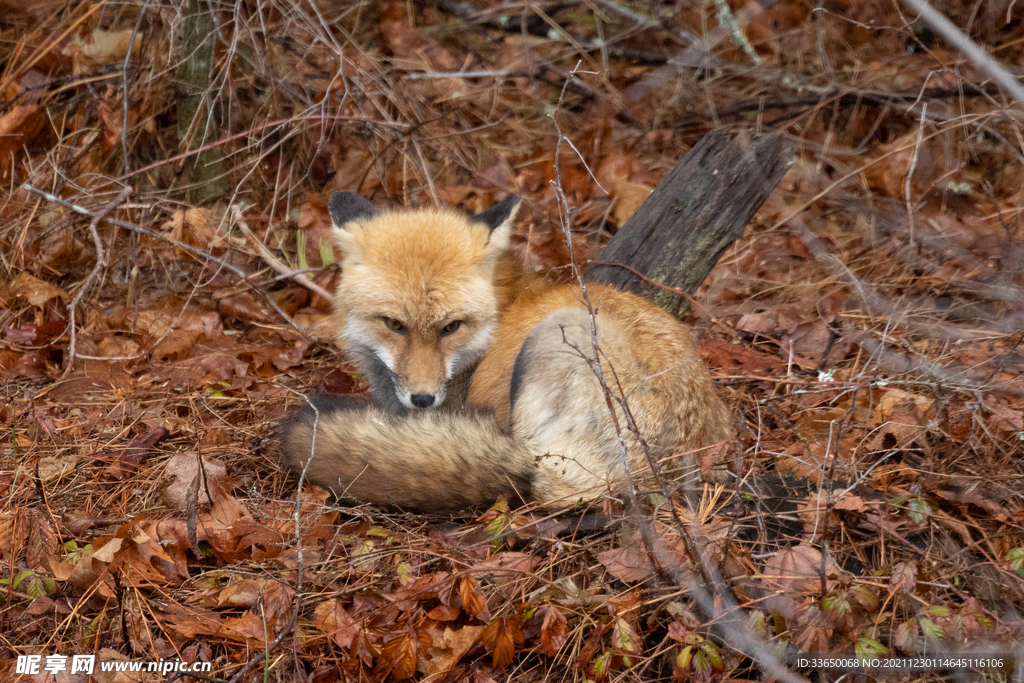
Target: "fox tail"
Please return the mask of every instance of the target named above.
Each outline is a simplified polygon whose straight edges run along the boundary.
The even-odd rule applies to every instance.
[[[433,411],[397,416],[347,396],[324,395],[308,397],[306,405],[293,412],[280,428],[282,461],[296,473],[304,471],[306,480],[334,493],[339,499],[413,511],[453,511],[490,505],[502,494],[515,504],[530,500],[537,469],[536,459],[521,445],[500,430],[491,415]]]

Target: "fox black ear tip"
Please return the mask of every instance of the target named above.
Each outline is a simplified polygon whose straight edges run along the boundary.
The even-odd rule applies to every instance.
[[[361,196],[347,191],[334,191],[328,199],[328,208],[332,221],[336,226],[340,227],[353,220],[374,215],[376,211],[372,204]]]
[[[352,202],[353,198],[357,196],[352,193],[345,191],[336,191],[331,193],[328,204],[332,212],[337,209],[341,209]]]
[[[522,199],[521,195],[513,194],[507,197],[496,204],[489,209],[473,217],[473,221],[485,224],[491,231],[495,230],[509,219],[517,211]]]

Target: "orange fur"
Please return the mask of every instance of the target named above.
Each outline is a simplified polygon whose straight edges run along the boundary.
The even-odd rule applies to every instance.
[[[383,214],[344,223],[336,231],[345,253],[342,283],[336,299],[336,319],[349,352],[366,362],[377,399],[388,409],[409,405],[406,394],[431,391],[453,408],[465,397],[467,412],[455,412],[442,419],[423,412],[385,418],[375,410],[334,409],[328,404],[319,427],[328,431],[313,454],[310,412],[304,408],[285,430],[286,456],[294,468],[312,458],[312,480],[354,499],[429,510],[492,502],[495,492],[511,486],[522,495],[551,506],[595,496],[647,464],[649,455],[683,471],[695,472],[700,450],[729,438],[731,418],[689,341],[687,327],[643,298],[602,285],[587,286],[592,316],[577,285],[553,286],[523,273],[508,256],[498,257],[507,244],[516,205],[506,202],[470,220],[450,212],[422,211]],[[495,484],[466,492],[467,476],[455,474],[452,463],[473,469],[474,475]],[[360,474],[368,469],[385,475],[387,495],[382,499]],[[389,369],[374,376],[372,364],[360,355],[372,351]],[[402,335],[381,321],[391,319],[404,326]],[[455,333],[441,331],[455,319],[463,321]],[[461,359],[460,375],[452,372],[452,358]],[[603,387],[597,377],[598,367],[606,379]]]

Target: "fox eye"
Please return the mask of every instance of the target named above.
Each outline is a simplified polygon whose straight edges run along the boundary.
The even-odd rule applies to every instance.
[[[460,328],[463,321],[459,320],[454,320],[449,323],[441,329],[441,336],[447,336],[454,333]]]
[[[382,317],[383,320],[387,328],[393,331],[401,334],[405,334],[405,325],[397,319],[386,317]]]

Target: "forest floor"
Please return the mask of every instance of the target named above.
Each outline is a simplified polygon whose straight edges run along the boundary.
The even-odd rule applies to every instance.
[[[441,0],[425,3],[215,3],[205,44],[184,12],[208,2],[0,2],[0,186],[0,677],[9,681],[26,655],[43,655],[40,671],[21,680],[87,681],[85,673],[58,670],[63,657],[95,655],[94,681],[174,680],[177,675],[100,671],[100,662],[209,661],[206,681],[426,681],[800,680],[813,672],[790,661],[796,651],[906,657],[924,653],[1022,653],[1024,594],[1024,238],[1024,122],[1019,105],[899,3],[851,0],[709,3]],[[530,269],[567,277],[569,258],[553,179],[573,205],[572,254],[584,266],[694,144],[715,128],[744,140],[779,132],[797,159],[747,230],[714,268],[684,320],[737,420],[733,484],[645,494],[641,511],[609,497],[594,508],[617,520],[598,529],[575,527],[578,511],[549,516],[499,503],[484,514],[448,518],[338,507],[318,488],[303,489],[275,460],[274,425],[310,391],[366,392],[366,384],[333,346],[329,302],[301,284],[302,277],[330,292],[339,276],[325,201],[332,191],[351,190],[382,206],[446,206],[476,214],[513,192],[525,197],[512,247]],[[1024,61],[1024,9],[999,1],[935,5],[1004,65]],[[1009,667],[950,673],[928,663],[918,674],[867,669],[864,680],[1007,680]],[[195,67],[207,44],[211,82],[196,93]],[[574,148],[554,164],[559,129]]]

